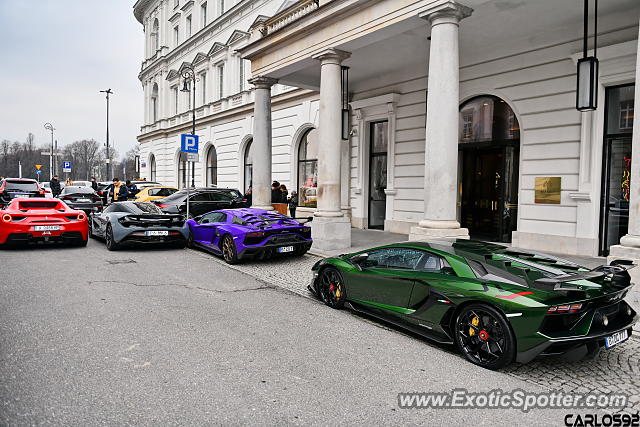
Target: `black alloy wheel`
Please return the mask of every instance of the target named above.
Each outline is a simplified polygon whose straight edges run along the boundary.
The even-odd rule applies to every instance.
[[[231,264],[236,264],[238,261],[237,253],[235,244],[231,235],[228,234],[223,237],[221,245],[222,254],[224,259],[226,263]]]
[[[106,246],[109,251],[112,251],[117,250],[119,245],[114,241],[113,232],[111,225],[112,224],[108,224],[106,228],[105,235],[105,240]]]
[[[330,307],[336,309],[341,309],[344,305],[346,298],[346,292],[344,282],[340,273],[335,268],[329,267],[322,270],[320,274],[318,285],[320,297],[325,304]]]
[[[456,328],[455,335],[458,346],[466,358],[473,363],[482,367],[493,370],[504,367],[514,361],[516,350],[516,341],[505,317],[497,310],[489,305],[481,304],[473,304],[463,308],[456,318]]]

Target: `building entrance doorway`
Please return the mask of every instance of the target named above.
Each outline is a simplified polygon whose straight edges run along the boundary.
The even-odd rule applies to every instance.
[[[603,170],[599,253],[604,256],[608,255],[610,247],[619,244],[620,238],[628,233],[632,148],[632,138],[634,111],[634,97],[635,91],[634,84],[607,88],[605,112],[606,118],[603,160]]]
[[[469,229],[470,236],[477,239],[501,242],[511,242],[512,233],[517,228],[519,159],[519,126],[515,115],[506,102],[494,96],[481,96],[464,103],[460,110],[459,181],[459,213],[461,226]]]
[[[369,136],[370,140],[369,161],[369,199],[368,222],[368,228],[373,229],[383,229],[386,215],[386,195],[385,191],[387,187],[387,164],[388,132],[388,121],[371,122]]]

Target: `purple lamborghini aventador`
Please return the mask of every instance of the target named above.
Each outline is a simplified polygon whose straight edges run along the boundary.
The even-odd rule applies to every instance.
[[[302,224],[312,219],[294,219],[277,213],[259,209],[247,208],[229,209],[213,211],[187,221],[190,231],[189,246],[198,247],[222,256],[227,263],[232,264],[242,259],[264,259],[280,254],[302,255],[308,251],[312,244],[311,233],[311,228]]]

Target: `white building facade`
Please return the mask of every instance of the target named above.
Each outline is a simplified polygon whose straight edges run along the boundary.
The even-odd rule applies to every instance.
[[[259,205],[268,204],[266,189],[273,178],[298,191],[310,211],[315,211],[314,238],[320,250],[349,246],[349,227],[376,228],[409,234],[412,239],[468,236],[512,243],[518,247],[589,256],[603,255],[640,257],[632,249],[640,246],[639,154],[640,128],[633,126],[636,90],[640,4],[634,0],[601,1],[598,13],[598,110],[582,113],[576,110],[576,61],[582,57],[583,2],[544,0],[529,2],[513,0],[366,0],[240,1],[223,14],[196,32],[192,26],[202,18],[191,18],[192,37],[175,47],[171,40],[186,24],[189,11],[200,11],[203,2],[138,1],[135,14],[145,26],[149,47],[140,77],[146,90],[147,121],[139,138],[144,166],[142,175],[169,184],[180,184],[179,135],[190,127],[189,105],[179,91],[181,63],[190,61],[207,76],[203,106],[197,102],[198,132],[202,137],[201,161],[214,146],[217,158],[217,185],[243,189],[251,182],[265,193],[257,196]],[[206,160],[196,166],[196,185],[208,184]],[[588,46],[593,55],[593,11]],[[153,31],[155,19],[159,19],[160,42]],[[342,130],[344,108],[349,116],[346,132]],[[239,58],[245,58],[246,70],[238,71]],[[254,82],[240,88],[241,76]],[[250,140],[254,156],[247,156],[246,146]]]

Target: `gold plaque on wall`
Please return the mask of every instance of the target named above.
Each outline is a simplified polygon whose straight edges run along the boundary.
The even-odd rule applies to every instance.
[[[546,204],[560,204],[561,194],[561,177],[535,177],[535,203]]]

